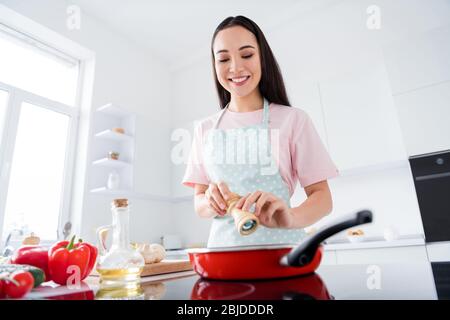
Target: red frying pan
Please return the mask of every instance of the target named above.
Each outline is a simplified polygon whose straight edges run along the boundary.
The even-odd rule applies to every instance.
[[[203,278],[221,280],[239,280],[283,278],[313,273],[318,267],[321,261],[323,250],[322,242],[331,236],[337,233],[354,226],[372,222],[372,212],[368,210],[363,210],[350,215],[343,220],[323,228],[315,234],[307,237],[296,247],[293,245],[265,245],[230,247],[189,249],[188,252],[190,261],[195,271]]]
[[[329,292],[325,284],[318,274],[314,274],[286,279],[282,279],[262,281],[258,280],[254,281],[239,281],[235,282],[229,281],[222,281],[202,279],[198,279],[191,291],[191,300],[281,300],[330,300],[335,298]]]

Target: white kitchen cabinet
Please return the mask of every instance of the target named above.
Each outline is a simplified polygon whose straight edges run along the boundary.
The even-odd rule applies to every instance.
[[[112,104],[107,104],[97,109],[94,115],[93,132],[91,147],[91,157],[90,176],[89,180],[91,194],[115,195],[125,194],[133,190],[133,175],[135,143],[134,137],[135,133],[135,115],[124,110]],[[109,174],[115,171],[119,178],[118,188],[114,189],[109,189],[107,185]],[[111,159],[109,152],[119,152],[118,159]],[[120,133],[116,132],[113,128],[122,128],[124,132]]]
[[[360,249],[336,250],[336,258],[337,264],[370,264],[401,263],[408,262],[414,263],[427,262],[428,259],[425,245],[419,245],[417,246],[408,246],[400,247],[380,248]]]
[[[427,86],[444,82],[450,80],[450,26],[433,29],[419,35],[411,35],[388,45],[384,46],[383,51],[384,56],[393,94],[396,95]]]
[[[345,170],[401,161],[407,158],[387,75],[382,59],[379,59],[364,69],[350,70],[348,74],[342,74],[333,79],[320,82],[320,92],[323,106],[325,122],[330,153],[339,170]]]
[[[400,122],[408,155],[415,155],[433,152],[450,149],[450,127],[448,124],[450,117],[450,81],[395,96],[395,101],[397,108]]]
[[[430,262],[450,262],[450,241],[446,241],[444,242],[439,242],[429,243],[426,245],[428,257],[429,257]]]
[[[190,122],[179,125],[177,128],[173,128],[171,132],[171,166],[172,196],[176,198],[183,197],[187,200],[193,198],[193,189],[182,185],[182,181],[186,170],[187,164],[191,150],[194,133],[197,122]]]
[[[322,265],[335,265],[337,264],[337,260],[336,251],[334,250],[324,250],[323,253],[321,264]]]
[[[448,119],[450,119],[450,48],[450,26],[433,29],[419,35],[411,35],[385,46],[383,50],[387,70],[393,93],[408,156],[450,149],[450,129],[448,125]]]
[[[314,126],[326,148],[328,148],[328,143],[320,98],[319,83],[315,81],[312,81],[300,78],[296,76],[289,79],[290,82],[296,84],[295,88],[288,88],[288,92],[290,93],[290,101],[293,106],[301,109],[309,115],[314,125]]]

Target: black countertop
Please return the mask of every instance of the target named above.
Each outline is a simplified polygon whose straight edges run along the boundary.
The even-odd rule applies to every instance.
[[[250,299],[254,300],[275,299],[334,299],[338,300],[353,299],[423,299],[427,300],[444,299],[450,299],[450,262],[440,263],[427,263],[366,265],[333,265],[321,266],[316,273],[311,275],[280,280],[262,281],[215,281],[202,279],[196,275],[159,282],[142,283],[142,287],[148,299],[163,299],[176,300],[199,299],[240,300]]]
[[[378,299],[382,300],[399,299],[414,300],[419,299],[423,300],[450,299],[450,262],[434,263],[423,262],[419,263],[405,263],[370,265],[321,265],[314,274],[304,276],[275,280],[243,281],[217,281],[202,279],[193,272],[184,272],[170,275],[176,277],[164,280],[158,280],[154,277],[143,278],[138,291],[117,290],[114,297],[119,299],[156,300],[267,300],[317,299],[354,300]],[[92,282],[83,283],[82,287],[76,290],[63,286],[58,286],[51,281],[27,294],[27,299],[55,299],[59,300],[76,299],[110,299],[113,295],[109,292],[105,295],[103,291],[98,289],[98,278],[91,278]]]

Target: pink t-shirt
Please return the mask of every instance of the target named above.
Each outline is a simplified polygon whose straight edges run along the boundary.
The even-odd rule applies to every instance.
[[[306,112],[298,108],[279,105],[273,103],[269,104],[269,129],[279,129],[279,158],[278,167],[281,177],[287,185],[291,196],[293,194],[298,180],[303,188],[312,184],[338,176],[338,171],[320,138],[311,119]],[[192,146],[188,161],[186,171],[182,183],[187,186],[192,187],[196,184],[208,185],[210,180],[203,161],[203,146],[207,132],[212,128],[220,113],[220,112],[200,121],[195,128]],[[250,112],[234,112],[226,110],[218,125],[218,129],[231,129],[258,124],[262,122],[263,109]]]

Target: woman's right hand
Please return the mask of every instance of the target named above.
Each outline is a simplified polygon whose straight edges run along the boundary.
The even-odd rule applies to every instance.
[[[232,194],[228,187],[226,183],[220,182],[216,184],[210,183],[205,191],[205,198],[207,199],[209,207],[213,210],[219,215],[222,216],[227,213],[227,202],[231,195]]]

